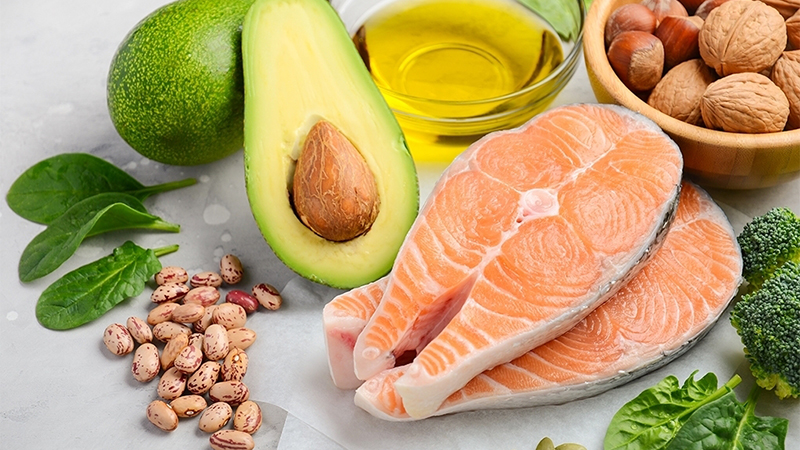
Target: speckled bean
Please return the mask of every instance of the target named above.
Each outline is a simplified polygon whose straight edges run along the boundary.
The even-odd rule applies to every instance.
[[[220,261],[220,274],[223,280],[228,284],[232,285],[238,283],[243,278],[243,267],[239,258],[232,254],[225,254]]]
[[[189,291],[189,287],[183,283],[169,283],[160,285],[155,289],[151,295],[151,301],[155,303],[174,302],[178,301],[183,298]]]
[[[257,337],[256,332],[248,328],[242,327],[231,329],[226,331],[229,339],[229,346],[238,348],[244,350],[254,343]]]
[[[233,426],[235,430],[242,431],[251,434],[255,433],[260,427],[262,423],[262,413],[260,407],[254,402],[248,400],[239,405],[236,410],[234,417]]]
[[[146,320],[149,325],[154,325],[171,320],[172,313],[180,304],[173,302],[167,302],[160,304],[151,310],[148,315]]]
[[[190,393],[201,395],[207,393],[214,384],[219,380],[220,364],[215,361],[205,361],[189,378],[186,385],[186,387]]]
[[[126,355],[133,351],[134,347],[134,342],[132,337],[127,328],[121,324],[115,323],[110,325],[104,330],[103,341],[107,349],[112,353],[119,356]]]
[[[174,362],[177,357],[186,346],[188,346],[188,335],[180,334],[168,341],[163,350],[160,358],[161,366],[165,370],[173,366]]]
[[[203,346],[204,336],[202,333],[199,333],[195,332],[190,335],[188,344],[193,345],[198,348],[202,350]]]
[[[188,337],[191,333],[191,329],[185,325],[169,321],[162,322],[155,325],[152,331],[155,338],[163,342],[166,342],[179,335],[184,335]]]
[[[229,421],[233,415],[233,411],[230,405],[224,402],[216,402],[207,407],[200,417],[198,425],[200,430],[209,433],[213,433],[223,428]]]
[[[205,307],[216,304],[220,297],[220,292],[216,287],[210,286],[200,286],[190,290],[183,299],[184,303],[198,303]]]
[[[249,389],[242,381],[222,381],[213,385],[209,391],[209,397],[213,402],[223,401],[233,405],[239,404],[249,399]]]
[[[224,358],[228,354],[229,348],[228,338],[226,329],[222,325],[216,324],[211,324],[206,330],[204,336],[203,350],[206,356],[209,360],[219,360]]]
[[[208,271],[207,272],[203,272],[193,275],[190,282],[193,287],[205,286],[218,287],[222,285],[222,279],[220,275],[214,272]]]
[[[247,371],[249,360],[245,351],[235,347],[232,347],[221,365],[220,373],[223,381],[241,381],[245,375]]]
[[[144,382],[148,382],[154,379],[158,374],[160,370],[160,361],[157,347],[151,343],[144,343],[137,348],[134,354],[131,369],[133,376],[137,381]]]
[[[282,304],[282,298],[278,290],[272,285],[265,283],[256,284],[252,289],[252,294],[263,307],[270,310],[276,310],[280,308]]]
[[[213,323],[213,312],[217,305],[212,305],[205,307],[203,317],[192,324],[193,331],[200,333],[204,333],[208,326]]]
[[[170,406],[178,417],[186,418],[190,417],[194,417],[201,413],[206,408],[207,404],[205,398],[199,395],[183,395],[171,401]]]
[[[236,304],[242,307],[248,315],[249,314],[255,312],[258,308],[259,304],[258,300],[254,297],[246,292],[241,290],[230,290],[226,295],[226,302]]]
[[[245,309],[238,304],[230,303],[217,304],[212,315],[212,321],[217,324],[221,325],[227,329],[239,328],[245,326],[247,319],[247,315]]]
[[[126,326],[131,336],[137,343],[142,344],[151,342],[153,338],[153,334],[149,325],[142,319],[137,317],[131,316],[126,320]]]
[[[209,441],[210,445],[213,450],[251,450],[255,447],[255,443],[251,435],[237,430],[219,430],[211,435]]]
[[[159,381],[157,388],[157,392],[160,397],[166,400],[174,400],[182,395],[186,386],[186,374],[182,373],[177,368],[173,367],[163,373]]]
[[[201,319],[205,313],[205,308],[202,304],[196,303],[184,303],[176,308],[172,313],[172,321],[179,323],[192,323]]]
[[[201,347],[197,347],[190,344],[184,347],[174,361],[174,366],[183,373],[190,374],[196,371],[200,366],[203,360],[203,355]]]
[[[169,432],[175,430],[178,425],[178,416],[166,403],[160,400],[154,400],[147,406],[146,415],[150,422],[162,430]]]
[[[163,285],[169,283],[186,283],[189,279],[187,271],[184,268],[176,266],[165,266],[154,276],[155,282],[159,285]]]

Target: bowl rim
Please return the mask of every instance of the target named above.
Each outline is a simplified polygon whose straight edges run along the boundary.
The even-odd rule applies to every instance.
[[[585,0],[574,0],[578,5],[578,22],[577,32],[572,49],[565,56],[562,62],[547,76],[539,81],[520,90],[499,96],[467,101],[445,100],[439,100],[403,94],[375,81],[376,85],[382,90],[403,101],[422,103],[440,106],[475,106],[514,99],[525,95],[541,87],[566,74],[574,73],[573,68],[583,49],[583,38],[586,26],[587,11]],[[384,1],[368,10],[355,22],[363,24],[364,20],[379,10]],[[524,0],[512,0],[522,6],[531,9]],[[398,113],[415,115],[407,112],[394,110]],[[418,117],[428,119],[427,115]],[[458,117],[458,121],[464,120]]]
[[[674,118],[652,107],[623,85],[611,67],[606,56],[604,37],[605,21],[617,6],[630,3],[637,3],[637,0],[593,0],[586,19],[583,42],[585,63],[591,68],[598,82],[617,103],[642,114],[655,122],[666,132],[673,135],[722,148],[736,149],[741,148],[779,148],[794,147],[800,151],[800,129],[766,133],[737,133],[705,128],[687,123]]]

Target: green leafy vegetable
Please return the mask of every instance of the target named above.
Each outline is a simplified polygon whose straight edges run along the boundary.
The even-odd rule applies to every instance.
[[[189,179],[152,186],[145,186],[114,165],[92,155],[83,153],[68,153],[58,155],[44,160],[27,169],[12,185],[7,193],[6,200],[10,208],[23,218],[39,223],[48,224],[64,213],[69,208],[80,201],[100,193],[115,192],[126,192],[142,201],[151,195],[195,184],[196,180]]]
[[[582,21],[578,12],[573,8],[574,0],[521,0],[519,1],[546,20],[553,28],[556,33],[563,39],[567,41],[573,41],[578,35],[582,29]],[[585,0],[584,6],[587,12],[592,0]]]
[[[56,330],[64,330],[74,328],[87,323],[99,317],[124,300],[141,294],[148,279],[158,272],[162,266],[157,257],[176,251],[178,246],[174,245],[153,250],[142,248],[128,240],[111,254],[68,273],[48,287],[41,295],[36,306],[36,317],[43,326]]]
[[[137,228],[177,232],[181,229],[179,225],[163,221],[158,217],[147,213],[143,204],[137,198],[121,193],[107,193],[93,196],[77,203],[56,219],[30,242],[23,252],[18,267],[19,278],[25,283],[49,274],[56,269],[75,252],[84,238],[114,230]]]
[[[698,408],[730,392],[742,380],[736,375],[727,383],[717,390],[717,376],[710,372],[699,380],[694,380],[695,371],[681,386],[679,380],[673,376],[667,377],[654,386],[644,391],[621,408],[613,417],[606,434],[603,449],[648,450],[664,449],[674,437],[680,428]]]
[[[701,407],[694,413],[680,430],[667,448],[667,450],[703,450],[708,449],[731,450],[783,450],[788,427],[788,420],[781,418],[757,417],[753,414],[760,389],[756,385],[745,403],[741,403],[737,400],[734,392],[729,392],[720,398]]]

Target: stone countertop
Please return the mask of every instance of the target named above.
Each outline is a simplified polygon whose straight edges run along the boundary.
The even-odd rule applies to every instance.
[[[702,373],[712,370],[725,380],[743,364],[741,349],[730,326],[723,319],[702,342],[677,361],[626,386],[589,399],[559,406],[468,413],[409,424],[386,423],[373,418],[353,405],[351,394],[336,390],[329,382],[322,348],[321,309],[339,291],[302,280],[278,261],[262,238],[251,215],[244,190],[242,152],[217,163],[194,167],[170,167],[144,159],[119,138],[107,115],[105,91],[107,71],[114,51],[130,28],[166,0],[75,0],[71,2],[3,0],[0,6],[0,148],[5,161],[0,167],[0,189],[4,194],[19,174],[39,160],[65,152],[88,152],[111,161],[147,185],[191,177],[197,178],[198,185],[154,197],[145,203],[153,213],[183,226],[180,233],[117,232],[88,239],[74,256],[54,273],[33,283],[20,284],[15,270],[20,253],[43,226],[22,220],[0,202],[0,252],[6,260],[0,279],[0,436],[4,448],[148,449],[207,448],[207,435],[199,431],[191,418],[169,435],[147,423],[143,410],[155,396],[155,382],[140,384],[130,377],[130,357],[114,357],[102,346],[103,328],[133,315],[144,317],[149,309],[148,292],[123,303],[98,320],[74,330],[59,333],[40,327],[33,312],[41,290],[66,272],[101,257],[128,239],[148,248],[175,243],[182,249],[161,259],[164,264],[182,265],[191,271],[213,270],[225,252],[239,255],[247,271],[243,285],[268,282],[282,290],[285,303],[281,311],[256,313],[247,322],[260,336],[249,352],[251,364],[247,379],[252,395],[265,408],[265,425],[256,435],[257,448],[489,448],[532,449],[545,434],[557,442],[579,442],[592,449],[599,448],[610,416],[634,395],[672,372],[683,380],[696,368]],[[800,179],[773,188],[751,191],[710,191],[735,224],[778,205],[800,211]],[[792,418],[787,449],[800,443],[800,405],[796,402],[780,402],[763,395],[758,412]],[[594,101],[583,65],[555,104]],[[422,195],[426,197],[442,168],[434,166],[419,166]]]

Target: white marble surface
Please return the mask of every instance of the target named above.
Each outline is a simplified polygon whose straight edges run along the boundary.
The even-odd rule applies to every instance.
[[[115,48],[133,25],[166,0],[110,1],[0,0],[0,147],[4,161],[0,168],[0,192],[5,193],[18,174],[43,158],[66,152],[89,152],[117,164],[147,185],[192,176],[200,181],[195,186],[155,197],[145,202],[152,212],[183,226],[179,234],[119,232],[88,239],[76,255],[53,274],[30,284],[19,283],[15,269],[22,250],[43,227],[19,218],[0,201],[0,252],[5,262],[0,273],[0,440],[2,448],[158,449],[207,448],[207,438],[190,419],[169,435],[154,428],[144,417],[144,407],[155,398],[155,383],[141,385],[129,376],[130,357],[116,358],[104,349],[101,338],[104,327],[133,315],[145,316],[149,309],[148,288],[142,296],[125,302],[96,321],[74,330],[59,333],[42,328],[35,319],[34,306],[41,291],[64,273],[100,257],[129,238],[148,248],[178,242],[181,251],[162,258],[162,263],[182,265],[192,271],[215,268],[224,252],[239,254],[248,271],[243,285],[269,281],[283,291],[285,302],[280,312],[254,314],[248,324],[260,334],[250,352],[251,367],[246,379],[256,400],[280,406],[290,414],[270,410],[264,427],[256,436],[257,448],[299,449],[376,448],[501,448],[532,449],[544,434],[558,442],[575,441],[598,450],[610,416],[625,402],[669,373],[684,378],[694,370],[713,371],[725,379],[741,368],[743,359],[738,339],[725,318],[693,350],[665,368],[621,388],[593,398],[561,406],[467,413],[407,424],[383,423],[352,405],[352,394],[336,390],[329,381],[322,346],[321,309],[338,291],[300,279],[277,260],[258,232],[245,197],[241,152],[225,160],[200,167],[168,167],[142,158],[120,139],[107,116],[105,93],[106,73]],[[800,179],[774,188],[747,192],[711,191],[724,205],[735,225],[774,206],[788,206],[800,212]],[[758,412],[792,418],[787,448],[800,447],[800,403],[778,402],[765,395]],[[583,65],[556,104],[594,101]],[[419,167],[422,194],[427,196],[441,167]]]

